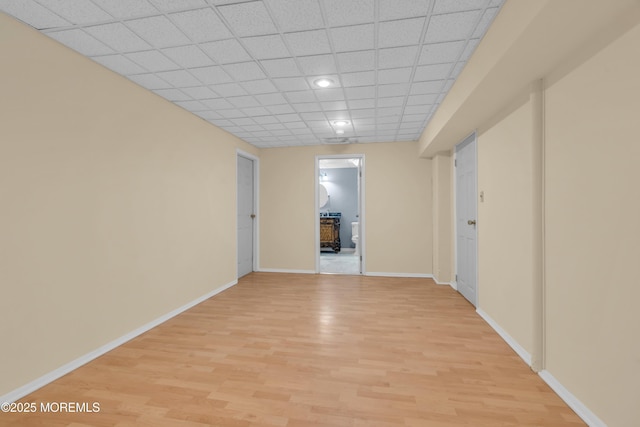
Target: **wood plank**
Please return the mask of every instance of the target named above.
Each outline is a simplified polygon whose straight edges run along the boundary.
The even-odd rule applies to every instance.
[[[429,279],[262,273],[252,273],[240,279],[238,284],[20,400],[26,402],[100,402],[99,413],[64,413],[0,414],[0,426],[205,426],[342,426],[347,427],[370,426],[576,426],[585,425],[539,377],[534,374],[458,293]]]

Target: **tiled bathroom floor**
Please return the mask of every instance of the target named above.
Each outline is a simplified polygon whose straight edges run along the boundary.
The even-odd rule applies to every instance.
[[[329,252],[321,252],[320,261],[320,272],[323,273],[346,274],[353,274],[355,275],[360,274],[359,267],[359,256],[357,256],[352,253],[346,253],[342,252],[337,254]]]

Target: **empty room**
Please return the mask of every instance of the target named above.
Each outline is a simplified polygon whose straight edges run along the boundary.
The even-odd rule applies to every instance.
[[[640,258],[640,147],[636,125],[640,111],[640,1],[631,0],[0,0],[0,426],[81,426],[362,427],[551,426],[636,427],[640,418],[640,287],[622,271]]]

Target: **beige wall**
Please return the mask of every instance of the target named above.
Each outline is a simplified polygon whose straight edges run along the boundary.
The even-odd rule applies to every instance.
[[[450,283],[453,279],[453,275],[454,267],[453,262],[454,258],[453,251],[453,182],[453,158],[450,151],[433,156],[432,165],[433,207],[433,242],[432,246],[433,256],[433,271],[434,279],[439,283]]]
[[[315,156],[337,154],[365,154],[365,221],[366,225],[365,238],[366,270],[370,273],[397,273],[432,274],[432,242],[431,161],[417,158],[417,142],[277,148],[261,150],[260,202],[260,268],[265,269],[315,271],[315,187],[317,180],[315,173]]]
[[[632,270],[640,258],[640,181],[638,123],[640,108],[640,57],[637,53],[640,42],[640,24],[580,66],[558,80],[551,76],[551,83],[546,92],[546,299],[547,370],[610,426],[635,426],[640,418],[640,311],[638,307],[640,288]]]
[[[478,191],[484,193],[484,201],[478,201],[478,306],[495,321],[531,355],[533,348],[533,267],[532,240],[532,180],[533,174],[531,160],[531,106],[527,98],[505,111],[499,122],[478,135]]]
[[[9,392],[205,294],[235,280],[236,272],[235,210],[221,207],[235,206],[235,170],[236,146],[257,154],[257,150],[209,124],[0,13],[0,56],[2,60],[0,87],[0,198],[3,202],[0,217],[0,283],[2,294],[0,301],[0,396]]]

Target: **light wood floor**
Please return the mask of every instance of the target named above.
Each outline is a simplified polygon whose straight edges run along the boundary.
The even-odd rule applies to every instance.
[[[460,295],[447,286],[438,286],[428,279],[251,273],[233,287],[24,398],[21,402],[100,402],[100,413],[0,414],[0,426],[210,426],[233,427],[274,426],[292,427],[491,426],[585,426],[581,421],[541,379],[531,371]]]

